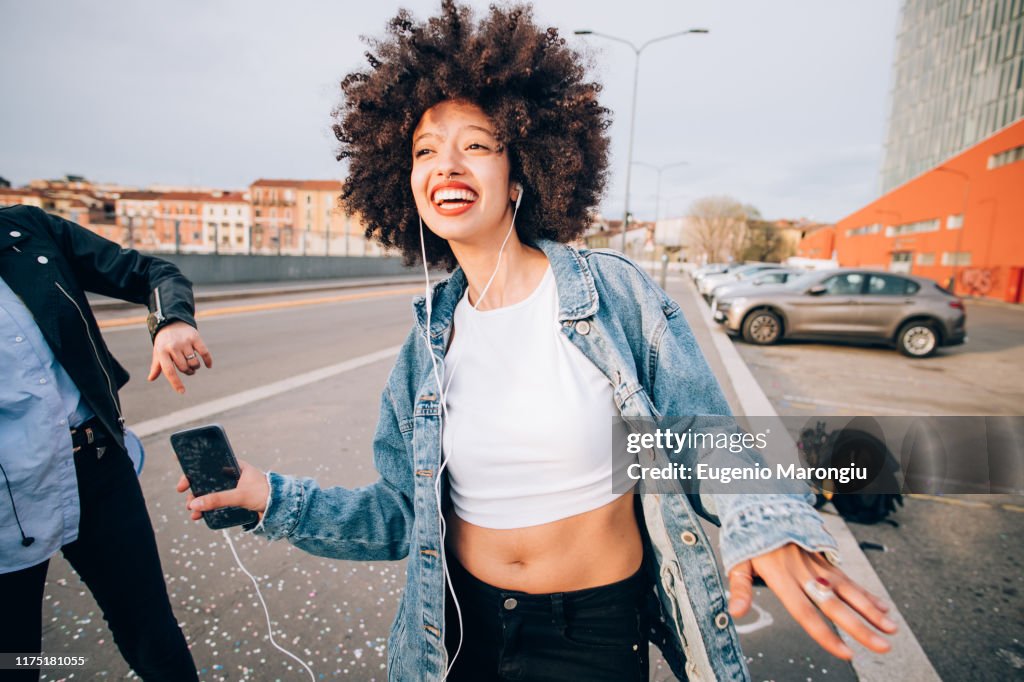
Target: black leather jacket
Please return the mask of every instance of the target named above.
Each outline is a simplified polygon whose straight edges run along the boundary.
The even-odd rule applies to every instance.
[[[149,306],[150,311],[167,321],[179,320],[195,326],[192,286],[175,265],[161,259],[125,249],[76,224],[30,206],[0,207],[0,276],[29,309],[50,347],[108,433],[123,450],[124,421],[117,393],[130,376],[107,349],[85,295],[87,291]]]

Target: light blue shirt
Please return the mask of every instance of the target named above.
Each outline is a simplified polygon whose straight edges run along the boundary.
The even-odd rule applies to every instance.
[[[0,461],[6,474],[24,533],[36,539],[28,548],[22,545],[10,494],[0,480],[0,572],[6,573],[39,564],[78,536],[80,509],[78,489],[69,428],[81,424],[93,416],[70,377],[55,357],[29,310],[4,280],[0,277]]]

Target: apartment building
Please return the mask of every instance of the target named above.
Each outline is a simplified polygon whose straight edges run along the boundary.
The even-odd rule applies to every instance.
[[[214,192],[202,201],[203,243],[205,249],[218,253],[249,253],[252,211],[247,194],[240,192]]]

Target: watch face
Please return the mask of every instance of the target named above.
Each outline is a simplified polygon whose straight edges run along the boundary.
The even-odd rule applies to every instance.
[[[151,336],[155,334],[157,329],[158,323],[157,317],[154,313],[150,313],[147,318],[147,325],[149,332]]]

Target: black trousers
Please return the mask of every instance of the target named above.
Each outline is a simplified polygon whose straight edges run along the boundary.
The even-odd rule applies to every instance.
[[[95,447],[84,447],[75,456],[81,511],[78,539],[62,548],[63,554],[93,594],[112,632],[114,640],[128,664],[144,680],[183,682],[198,679],[190,652],[170,605],[153,531],[137,477],[128,456],[116,448],[110,448],[98,459]],[[0,575],[0,593],[3,605],[0,621],[0,651],[19,653],[40,652],[42,602],[48,560],[32,567]],[[2,671],[4,680],[38,680],[38,671]],[[90,655],[89,644],[83,641],[72,651],[46,651],[48,655]],[[95,669],[87,663],[83,670],[88,678]]]
[[[622,581],[601,587],[563,593],[533,594],[503,590],[478,580],[449,555],[447,561],[461,612],[463,641],[448,682],[481,682],[496,681],[563,682],[581,680],[592,682],[646,682],[649,676],[648,639],[649,624],[643,606],[650,584],[643,566],[636,574]],[[451,593],[447,592],[445,619],[446,627],[446,645],[450,662],[458,646],[459,623]]]

